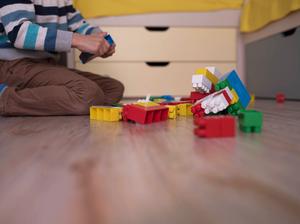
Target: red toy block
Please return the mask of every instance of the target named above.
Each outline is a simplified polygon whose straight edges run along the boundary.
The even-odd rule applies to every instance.
[[[196,91],[192,91],[194,92],[191,92],[190,97],[191,101],[192,99],[194,103],[195,102],[209,95],[209,93],[204,93]]]
[[[204,110],[201,106],[201,104],[197,104],[193,106],[192,105],[191,112],[193,113],[194,117],[203,117],[205,114]]]
[[[194,124],[198,126],[198,128],[195,128],[194,132],[196,136],[209,138],[216,137],[231,137],[235,136],[235,118],[231,116],[208,116],[210,117],[205,117],[195,118],[194,123]]]
[[[142,124],[148,124],[156,122],[165,121],[168,119],[168,108],[164,106],[157,106],[145,107],[138,105],[133,104],[129,104],[124,106],[122,116],[123,116],[123,120],[128,121],[133,121]]]
[[[161,105],[176,105],[183,104],[192,103],[192,100],[188,98],[186,98],[187,100],[176,101],[172,102],[164,102],[158,103]]]
[[[229,96],[226,90],[224,90],[219,93],[214,96],[216,96],[222,94],[223,94],[224,97],[228,103],[229,104],[230,104],[232,100]]]
[[[284,103],[285,101],[285,94],[283,93],[277,93],[276,96],[276,102],[279,103]]]

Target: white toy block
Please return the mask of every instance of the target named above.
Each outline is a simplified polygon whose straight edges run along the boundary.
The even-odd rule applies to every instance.
[[[207,79],[204,75],[197,75],[197,74],[192,76],[192,82],[193,88],[195,88],[197,90],[201,90],[206,93],[209,93],[212,87],[212,85],[211,81]]]
[[[174,100],[178,102],[179,100],[180,102],[182,97],[178,96],[177,96],[173,98],[176,99]]]
[[[150,102],[151,94],[147,94],[146,98],[144,99],[140,99],[136,102],[141,103],[145,103]]]
[[[214,75],[219,78],[223,75],[222,74],[216,67],[211,66],[207,67],[204,67],[208,70]]]
[[[228,87],[226,87],[226,88],[212,94],[196,102],[197,103],[195,104],[200,103],[202,108],[203,108],[205,113],[207,114],[211,113],[215,113],[215,114],[221,111],[222,111],[228,107],[233,98],[233,95]]]

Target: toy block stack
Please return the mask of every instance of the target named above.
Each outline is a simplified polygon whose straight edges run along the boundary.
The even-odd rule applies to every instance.
[[[261,131],[262,123],[262,113],[255,111],[247,111],[246,109],[250,102],[251,98],[246,88],[240,79],[236,71],[234,70],[222,75],[215,67],[208,67],[196,70],[196,74],[192,76],[192,85],[195,90],[191,95],[191,99],[195,96],[199,96],[199,98],[190,109],[194,116],[194,123],[197,127],[194,131],[195,134],[200,137],[231,137],[235,135],[235,120],[234,116],[239,116],[239,124],[241,132],[249,133],[253,132],[258,133]],[[224,130],[226,134],[222,134]],[[229,133],[225,131],[230,130]]]

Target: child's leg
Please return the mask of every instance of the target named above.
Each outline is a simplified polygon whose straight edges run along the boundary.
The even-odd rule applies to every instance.
[[[98,104],[103,104],[105,96],[100,87],[94,82],[62,66],[57,66],[49,60],[41,60],[24,59],[12,61],[0,61],[0,83],[4,83],[8,86],[0,97],[0,114],[5,115],[74,115],[89,114],[89,105]]]
[[[109,77],[105,76],[98,75],[88,72],[76,70],[71,70],[74,71],[80,75],[93,81],[94,82],[96,82],[99,87],[103,90],[105,98],[104,100],[104,104],[109,105],[119,102],[122,99],[124,91],[124,85],[119,81]]]

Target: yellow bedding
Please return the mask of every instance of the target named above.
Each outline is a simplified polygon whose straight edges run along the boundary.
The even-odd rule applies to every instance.
[[[140,14],[144,13],[165,12],[189,12],[206,11],[231,8],[232,9],[237,9],[241,7],[243,0],[73,0],[76,7],[80,10],[83,15],[87,18],[102,16],[115,16],[119,15]]]
[[[241,19],[241,32],[250,32],[255,31],[263,27],[269,23],[273,21],[278,20],[284,17],[293,11],[300,9],[300,0],[246,0],[243,9]]]
[[[216,10],[227,9],[237,9],[242,8],[241,23],[241,32],[251,32],[259,29],[271,22],[282,18],[291,12],[300,9],[300,0],[220,0],[74,0],[74,4],[82,13],[84,17],[88,18],[104,16],[113,16],[134,14],[138,14],[160,12],[196,12]]]

